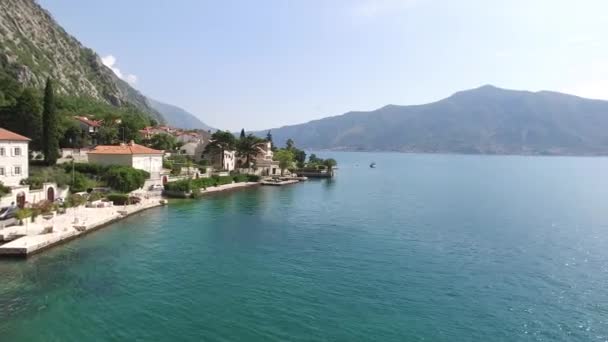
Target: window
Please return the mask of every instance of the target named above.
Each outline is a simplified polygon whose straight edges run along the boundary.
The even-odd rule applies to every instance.
[[[20,156],[21,154],[21,148],[17,147],[14,150],[14,155],[16,156]]]
[[[5,148],[3,147],[1,148],[0,149],[0,156],[5,156]]]
[[[14,169],[14,174],[17,175],[21,175],[21,167],[19,166],[15,166]]]
[[[4,167],[0,167],[0,176],[5,176],[5,171]]]

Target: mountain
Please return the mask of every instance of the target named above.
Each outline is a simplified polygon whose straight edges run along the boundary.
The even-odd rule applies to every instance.
[[[87,97],[119,107],[130,105],[134,106],[158,121],[165,121],[160,113],[149,105],[145,96],[114,74],[112,70],[103,64],[100,57],[92,50],[84,46],[76,39],[67,33],[52,17],[49,13],[32,0],[0,0],[0,75],[14,79],[23,85],[43,89],[46,78],[51,77],[56,81],[56,87],[59,94],[80,97]]]
[[[608,155],[608,101],[593,100],[555,92],[544,91],[536,92],[508,90],[488,85],[471,90],[459,92],[445,99],[430,104],[407,106],[389,105],[370,112],[352,112],[302,124],[271,129],[274,142],[282,146],[287,138],[292,138],[297,146],[309,149],[457,153],[502,154],[598,155]],[[256,133],[263,137],[268,130]]]
[[[167,124],[174,127],[189,129],[202,129],[208,131],[215,131],[216,129],[209,126],[204,123],[196,116],[179,107],[148,98],[148,103],[166,119]]]

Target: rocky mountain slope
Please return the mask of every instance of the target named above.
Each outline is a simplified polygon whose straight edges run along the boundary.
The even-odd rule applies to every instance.
[[[501,154],[608,155],[608,101],[592,100],[565,94],[544,91],[536,92],[507,90],[491,86],[485,86],[475,89],[456,93],[448,98],[430,104],[411,106],[389,105],[371,112],[350,112],[342,115],[309,122],[304,124],[271,129],[275,143],[282,144],[289,138],[293,138],[298,146],[315,149],[382,151],[464,153]],[[261,136],[265,136],[267,130],[257,132]]]
[[[32,0],[0,0],[0,74],[7,75],[24,85],[42,89],[48,76],[56,80],[56,87],[59,94],[80,97],[87,97],[116,106],[132,105],[162,123],[168,118],[152,107],[145,96],[114,74],[114,72],[103,64],[100,57],[92,50],[82,45],[78,40],[67,33],[53,18],[49,13]]]

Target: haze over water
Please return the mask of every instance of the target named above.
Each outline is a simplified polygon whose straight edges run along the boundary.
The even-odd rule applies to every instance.
[[[331,153],[341,167],[334,181],[317,181],[277,188],[259,188],[212,196],[200,200],[172,203],[169,207],[151,210],[24,261],[0,261],[0,341],[88,341],[93,339],[108,341],[141,340],[174,341],[607,341],[608,333],[608,158],[517,157],[351,153]],[[375,170],[367,167],[372,160],[379,165]]]

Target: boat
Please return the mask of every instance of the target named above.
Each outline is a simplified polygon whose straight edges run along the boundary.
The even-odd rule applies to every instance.
[[[373,161],[370,165],[370,168],[375,168],[376,167],[376,163],[374,162]]]

